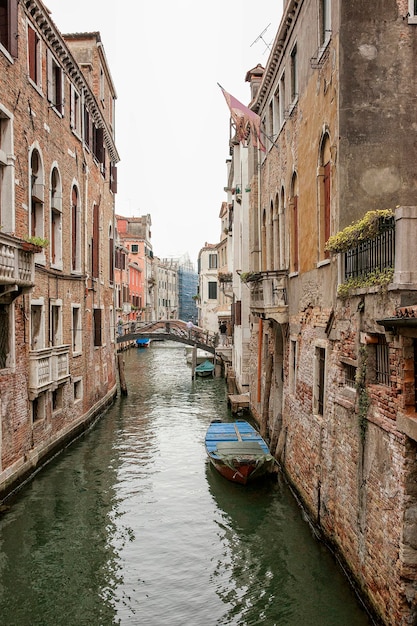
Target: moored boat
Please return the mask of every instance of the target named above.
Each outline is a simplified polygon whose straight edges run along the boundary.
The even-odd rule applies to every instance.
[[[208,360],[207,360],[202,363],[196,366],[195,368],[195,372],[197,376],[204,377],[213,376],[215,367],[214,363]]]
[[[150,339],[148,338],[137,338],[136,340],[136,344],[138,348],[145,348],[149,347],[150,343]]]
[[[274,466],[275,460],[271,454],[267,444],[256,429],[245,420],[239,420],[232,422],[225,422],[218,420],[213,420],[208,427],[205,438],[205,446],[210,462],[222,476],[229,480],[243,485],[272,471]]]

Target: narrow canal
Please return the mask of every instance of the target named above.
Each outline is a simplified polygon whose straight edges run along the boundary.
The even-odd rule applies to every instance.
[[[229,483],[207,464],[203,438],[210,419],[228,415],[224,379],[192,379],[181,344],[155,343],[147,350],[133,349],[124,353],[128,396],[118,399],[93,429],[56,458],[18,493],[0,520],[0,623],[5,626],[109,626],[115,624],[134,626],[260,626],[363,626],[371,623],[329,552],[318,542],[283,480],[267,480],[256,486],[243,487]]]

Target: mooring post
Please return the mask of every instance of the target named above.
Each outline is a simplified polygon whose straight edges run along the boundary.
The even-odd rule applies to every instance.
[[[195,370],[197,362],[197,347],[198,346],[194,345],[192,353],[192,380],[196,379],[195,378]]]
[[[124,372],[124,362],[122,353],[118,352],[118,365],[119,377],[121,393],[122,395],[127,396],[128,395],[125,377]]]

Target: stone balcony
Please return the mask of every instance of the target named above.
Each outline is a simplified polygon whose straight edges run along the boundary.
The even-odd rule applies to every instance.
[[[42,392],[48,389],[54,389],[61,383],[65,382],[69,377],[69,345],[61,345],[29,352],[30,365],[29,370],[29,390],[31,399],[35,398]]]
[[[26,242],[4,233],[0,233],[0,295],[14,291],[17,295],[32,288],[34,284],[35,266],[33,246],[27,245],[28,249],[24,249]]]
[[[286,270],[269,270],[256,273],[248,281],[251,290],[250,299],[250,304],[251,312],[255,314],[260,315],[266,319],[272,319],[281,324],[288,323],[289,320],[287,298],[287,278],[288,274]]]

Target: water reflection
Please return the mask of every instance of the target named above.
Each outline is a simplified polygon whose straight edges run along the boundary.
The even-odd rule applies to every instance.
[[[363,626],[369,622],[328,552],[317,543],[284,481],[268,479],[245,487],[229,483],[214,470],[205,457],[204,436],[211,419],[229,415],[223,379],[192,379],[182,348],[175,344],[125,352],[128,397],[120,398],[91,432],[60,455],[17,496],[10,511],[0,519],[0,623],[9,626],[109,626],[117,623],[123,626],[247,626],[263,624],[270,626]]]

